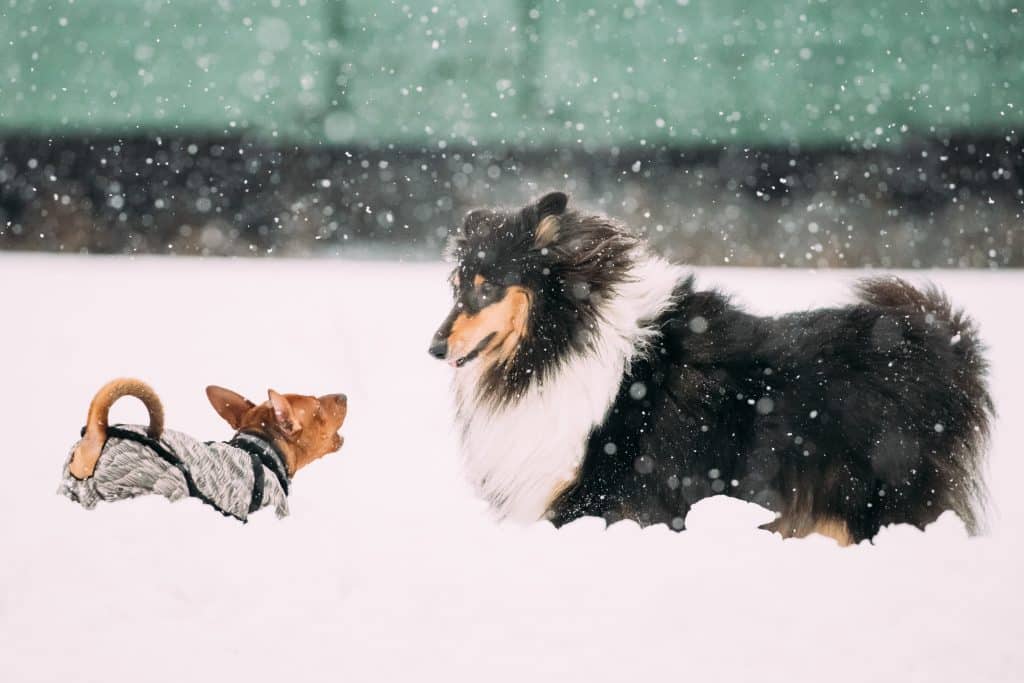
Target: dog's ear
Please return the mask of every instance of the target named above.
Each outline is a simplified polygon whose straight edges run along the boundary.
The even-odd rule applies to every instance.
[[[242,423],[243,416],[254,406],[252,402],[237,393],[219,386],[211,385],[206,388],[206,394],[211,404],[219,415],[226,420],[233,429],[239,429]]]
[[[451,262],[458,262],[463,259],[467,239],[477,234],[481,229],[487,225],[486,219],[494,213],[487,209],[480,208],[471,210],[466,214],[460,227],[449,231],[449,237],[443,253],[444,260]]]
[[[273,411],[275,422],[287,435],[292,436],[296,435],[301,429],[301,425],[293,408],[286,397],[269,388],[268,395]]]
[[[537,201],[536,205],[538,213],[538,217],[542,219],[548,216],[558,216],[565,212],[568,201],[568,197],[565,193],[556,191],[545,195]]]
[[[489,216],[493,214],[490,210],[481,208],[471,210],[467,213],[463,221],[463,233],[470,234],[476,231],[480,225]]]
[[[558,238],[560,226],[559,218],[565,211],[568,201],[567,194],[560,192],[552,192],[542,197],[534,206],[537,219],[537,226],[535,230],[534,241],[536,247],[541,248],[549,246]]]

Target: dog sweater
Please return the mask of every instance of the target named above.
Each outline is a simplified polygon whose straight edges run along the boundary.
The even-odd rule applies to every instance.
[[[245,522],[250,514],[264,507],[273,506],[279,518],[288,515],[287,497],[289,482],[283,458],[267,440],[251,434],[239,433],[229,442],[201,442],[181,432],[165,430],[159,439],[149,438],[146,427],[137,425],[109,426],[108,436],[92,476],[81,481],[69,472],[72,448],[65,464],[59,492],[90,510],[99,501],[114,501],[150,494],[162,495],[173,501],[188,497],[196,497],[226,515]]]

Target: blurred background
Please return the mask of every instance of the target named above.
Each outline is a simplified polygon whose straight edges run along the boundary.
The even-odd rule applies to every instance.
[[[577,205],[611,214],[646,234],[662,253],[699,265],[995,268],[1024,265],[1024,4],[1017,0],[890,0],[881,2],[708,0],[393,2],[386,0],[0,0],[0,249],[99,253],[438,258],[446,232],[471,206],[520,203],[550,188],[568,189]]]

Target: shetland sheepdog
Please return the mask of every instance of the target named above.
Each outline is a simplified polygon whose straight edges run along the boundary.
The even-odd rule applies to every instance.
[[[922,528],[950,509],[977,533],[984,490],[980,473],[992,407],[986,384],[986,363],[974,324],[936,288],[918,289],[894,277],[861,280],[853,304],[768,318],[748,314],[718,291],[697,289],[688,271],[651,253],[641,240],[607,217],[568,210],[568,196],[556,191],[517,211],[474,210],[449,240],[455,306],[432,338],[429,353],[453,365],[456,417],[464,467],[470,481],[501,519],[550,520],[557,526],[586,515],[684,529],[688,509],[699,499],[720,494],[755,502],[775,512],[778,518],[763,527],[791,538],[822,532],[844,545],[872,538],[884,524],[907,523]]]

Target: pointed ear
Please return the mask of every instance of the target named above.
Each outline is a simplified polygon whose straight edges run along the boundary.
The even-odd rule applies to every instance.
[[[273,411],[275,422],[287,435],[293,436],[301,430],[301,426],[294,411],[287,398],[272,389],[268,389],[268,395]]]
[[[542,219],[548,216],[558,216],[565,212],[568,201],[568,197],[565,193],[559,192],[552,192],[547,194],[537,201],[536,206],[538,213],[538,217]]]
[[[215,385],[206,387],[206,394],[211,404],[219,415],[226,420],[233,429],[238,429],[241,425],[243,417],[255,404],[235,392]]]
[[[553,192],[542,197],[535,205],[538,222],[535,231],[534,242],[536,247],[541,248],[549,246],[558,238],[560,225],[558,217],[563,214],[567,206],[568,198],[563,192]]]
[[[469,234],[475,231],[479,226],[492,212],[487,209],[480,208],[471,210],[467,213],[463,221],[463,231],[465,234]]]

